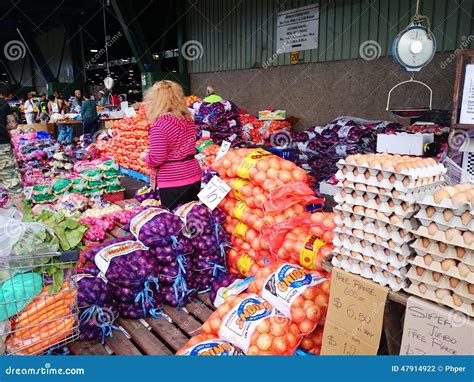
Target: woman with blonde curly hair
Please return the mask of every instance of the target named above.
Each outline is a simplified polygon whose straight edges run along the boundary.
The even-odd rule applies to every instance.
[[[196,200],[200,190],[201,174],[201,169],[195,157],[196,149],[197,130],[186,104],[182,87],[175,82],[164,80],[156,83],[145,93],[144,98],[146,114],[151,123],[149,152],[145,157],[145,162],[151,170],[151,183],[153,187],[158,186],[162,205],[172,210],[181,204]]]

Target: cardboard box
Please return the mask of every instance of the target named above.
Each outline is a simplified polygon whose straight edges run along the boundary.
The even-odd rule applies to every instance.
[[[48,123],[46,124],[39,123],[35,124],[24,124],[18,125],[18,129],[22,130],[23,131],[30,129],[32,129],[37,132],[39,131],[43,131],[53,135],[54,131],[54,124]]]
[[[381,134],[377,135],[377,152],[384,152],[394,154],[407,155],[424,156],[424,149],[425,145],[434,142],[434,134],[423,134],[419,133],[415,134],[402,133],[400,134],[393,135],[387,134]]]

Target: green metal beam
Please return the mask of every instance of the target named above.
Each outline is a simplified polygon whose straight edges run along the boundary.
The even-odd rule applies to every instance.
[[[124,13],[120,7],[117,0],[111,0],[111,4],[116,16],[119,21],[126,38],[135,57],[139,68],[142,73],[151,72],[157,72],[161,70],[154,61],[151,50],[146,40],[143,32],[139,24],[135,22],[133,28],[129,28],[129,23],[127,23]],[[120,4],[126,6],[125,11],[130,15],[132,14],[131,3],[127,1]]]

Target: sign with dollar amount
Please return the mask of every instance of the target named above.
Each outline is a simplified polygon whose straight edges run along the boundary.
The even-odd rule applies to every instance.
[[[371,281],[337,268],[333,268],[332,274],[329,304],[323,339],[321,355],[373,355],[377,354],[380,341],[383,321],[383,315],[388,292],[387,289]]]
[[[470,355],[474,354],[474,319],[470,318],[464,314],[450,308],[444,307],[417,297],[413,296],[408,299],[406,309],[402,341],[400,355]]]
[[[214,210],[217,206],[225,197],[230,191],[232,188],[217,176],[214,176],[204,188],[200,192],[198,195],[199,200],[212,210]]]

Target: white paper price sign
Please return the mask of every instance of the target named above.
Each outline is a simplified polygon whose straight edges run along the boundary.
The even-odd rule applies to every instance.
[[[216,161],[220,159],[227,154],[228,151],[231,146],[231,143],[227,141],[223,141],[217,154],[215,159]]]
[[[24,195],[26,200],[31,200],[32,196],[33,188],[32,186],[26,186],[28,187],[24,187]]]
[[[217,206],[225,197],[230,191],[232,188],[217,176],[214,176],[210,181],[198,195],[199,200],[212,210],[214,210]]]

